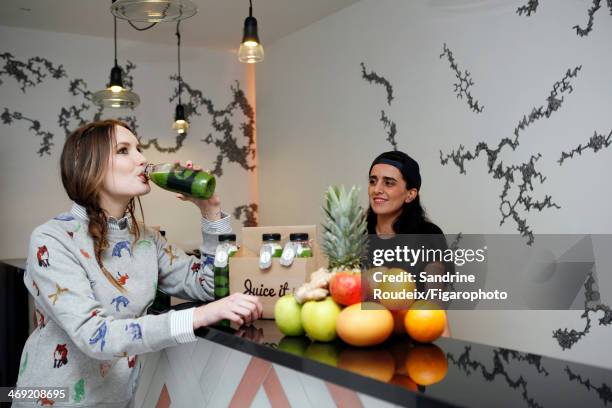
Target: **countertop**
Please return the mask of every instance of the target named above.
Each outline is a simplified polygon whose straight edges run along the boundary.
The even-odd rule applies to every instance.
[[[306,336],[286,337],[278,330],[273,320],[260,320],[248,328],[224,327],[212,327],[197,329],[196,336],[320,379],[402,406],[435,407],[461,406],[478,407],[595,407],[612,405],[612,370],[518,351],[448,338],[440,338],[433,344],[421,344],[413,342],[405,335],[393,337],[379,346],[368,348],[352,347],[339,340],[329,343],[311,342]],[[23,270],[25,259],[7,259],[1,262]],[[180,309],[197,306],[197,303],[183,303],[172,308]],[[429,385],[418,385],[412,379],[420,383]]]
[[[196,336],[292,369],[398,405],[426,407],[450,406],[499,407],[594,407],[612,404],[612,370],[501,348],[447,338],[438,339],[434,344],[419,344],[412,341],[405,335],[393,337],[381,345],[369,348],[359,348],[350,346],[340,340],[330,343],[311,342],[306,336],[288,337],[282,335],[271,320],[260,320],[248,328],[214,327],[197,329]],[[184,303],[173,308],[181,309],[198,305],[194,303]],[[430,385],[417,385],[407,376],[408,372],[416,381]]]
[[[11,266],[15,268],[24,270],[25,268],[26,262],[26,258],[16,258],[14,259],[1,259],[0,262]]]

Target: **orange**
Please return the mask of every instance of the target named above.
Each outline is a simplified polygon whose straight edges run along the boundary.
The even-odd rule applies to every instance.
[[[382,306],[376,303],[369,302],[354,304],[343,309],[338,316],[336,322],[336,331],[339,337],[348,344],[355,346],[372,346],[383,342],[391,335],[394,325],[392,314]]]
[[[384,382],[388,382],[393,377],[395,369],[395,364],[392,356],[388,351],[381,349],[360,349],[352,348],[341,351],[337,367],[353,372],[357,374],[375,379]]]
[[[446,376],[448,369],[448,361],[443,351],[438,346],[431,344],[416,345],[417,346],[409,351],[406,360],[406,370],[408,375],[416,384],[426,386],[434,384],[442,380]]]
[[[425,301],[417,301],[412,306],[405,316],[404,322],[406,330],[410,337],[419,342],[426,343],[436,340],[443,332],[445,328],[447,320],[445,310],[440,310],[438,306],[431,302]]]

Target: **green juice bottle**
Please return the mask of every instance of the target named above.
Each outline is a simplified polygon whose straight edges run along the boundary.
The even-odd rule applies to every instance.
[[[216,185],[216,181],[214,176],[206,172],[199,170],[197,171],[177,164],[169,163],[164,163],[155,165],[149,164],[145,170],[146,177],[163,189],[201,199],[208,199],[213,195]]]
[[[216,301],[230,295],[229,278],[229,258],[237,252],[236,239],[236,234],[222,234],[218,236],[219,244],[216,250],[213,269],[214,279],[214,297]],[[216,325],[229,327],[230,323],[228,320],[222,320]]]

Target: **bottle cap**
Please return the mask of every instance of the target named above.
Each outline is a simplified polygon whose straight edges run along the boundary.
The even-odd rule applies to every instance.
[[[220,234],[218,237],[219,242],[234,241],[236,241],[236,234],[232,234]]]
[[[280,241],[281,239],[281,234],[277,233],[265,233],[263,234],[262,235],[262,241]]]
[[[290,241],[307,241],[309,237],[308,233],[291,233],[290,236]]]

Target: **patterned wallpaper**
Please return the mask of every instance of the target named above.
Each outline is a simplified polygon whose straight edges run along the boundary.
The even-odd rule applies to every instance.
[[[245,170],[251,172],[256,169],[256,149],[254,135],[254,112],[237,80],[230,88],[232,99],[226,107],[217,108],[212,100],[204,96],[203,92],[184,82],[183,88],[188,97],[188,101],[184,103],[187,120],[192,123],[203,118],[209,118],[214,131],[201,141],[207,145],[213,146],[217,151],[215,166],[211,171],[218,178],[223,175],[223,164],[228,163],[235,163]],[[74,105],[59,107],[57,123],[66,136],[77,127],[90,121],[99,120],[104,112],[103,108],[93,105],[92,94],[85,80],[81,78],[70,78],[63,66],[38,56],[32,57],[24,61],[15,58],[10,52],[0,53],[0,86],[8,79],[16,81],[24,95],[30,89],[49,80],[64,80],[68,82],[67,93],[80,98]],[[27,125],[30,132],[41,139],[40,147],[36,153],[41,157],[50,155],[57,141],[56,135],[31,114],[27,114],[4,107],[0,117],[3,125],[16,126],[20,121]],[[176,135],[175,146],[163,147],[157,138],[145,140],[138,136],[138,122],[136,116],[132,115],[117,118],[128,123],[139,139],[144,149],[153,148],[162,153],[174,153],[180,150],[189,133]],[[246,203],[237,207],[233,211],[234,216],[246,226],[257,226],[257,203]],[[125,86],[129,89],[134,88],[134,72],[137,66],[128,60],[126,67],[121,67]],[[246,119],[235,129],[231,119],[240,111]],[[175,104],[178,99],[178,86],[168,101]],[[177,76],[171,76],[169,80],[176,81]]]

